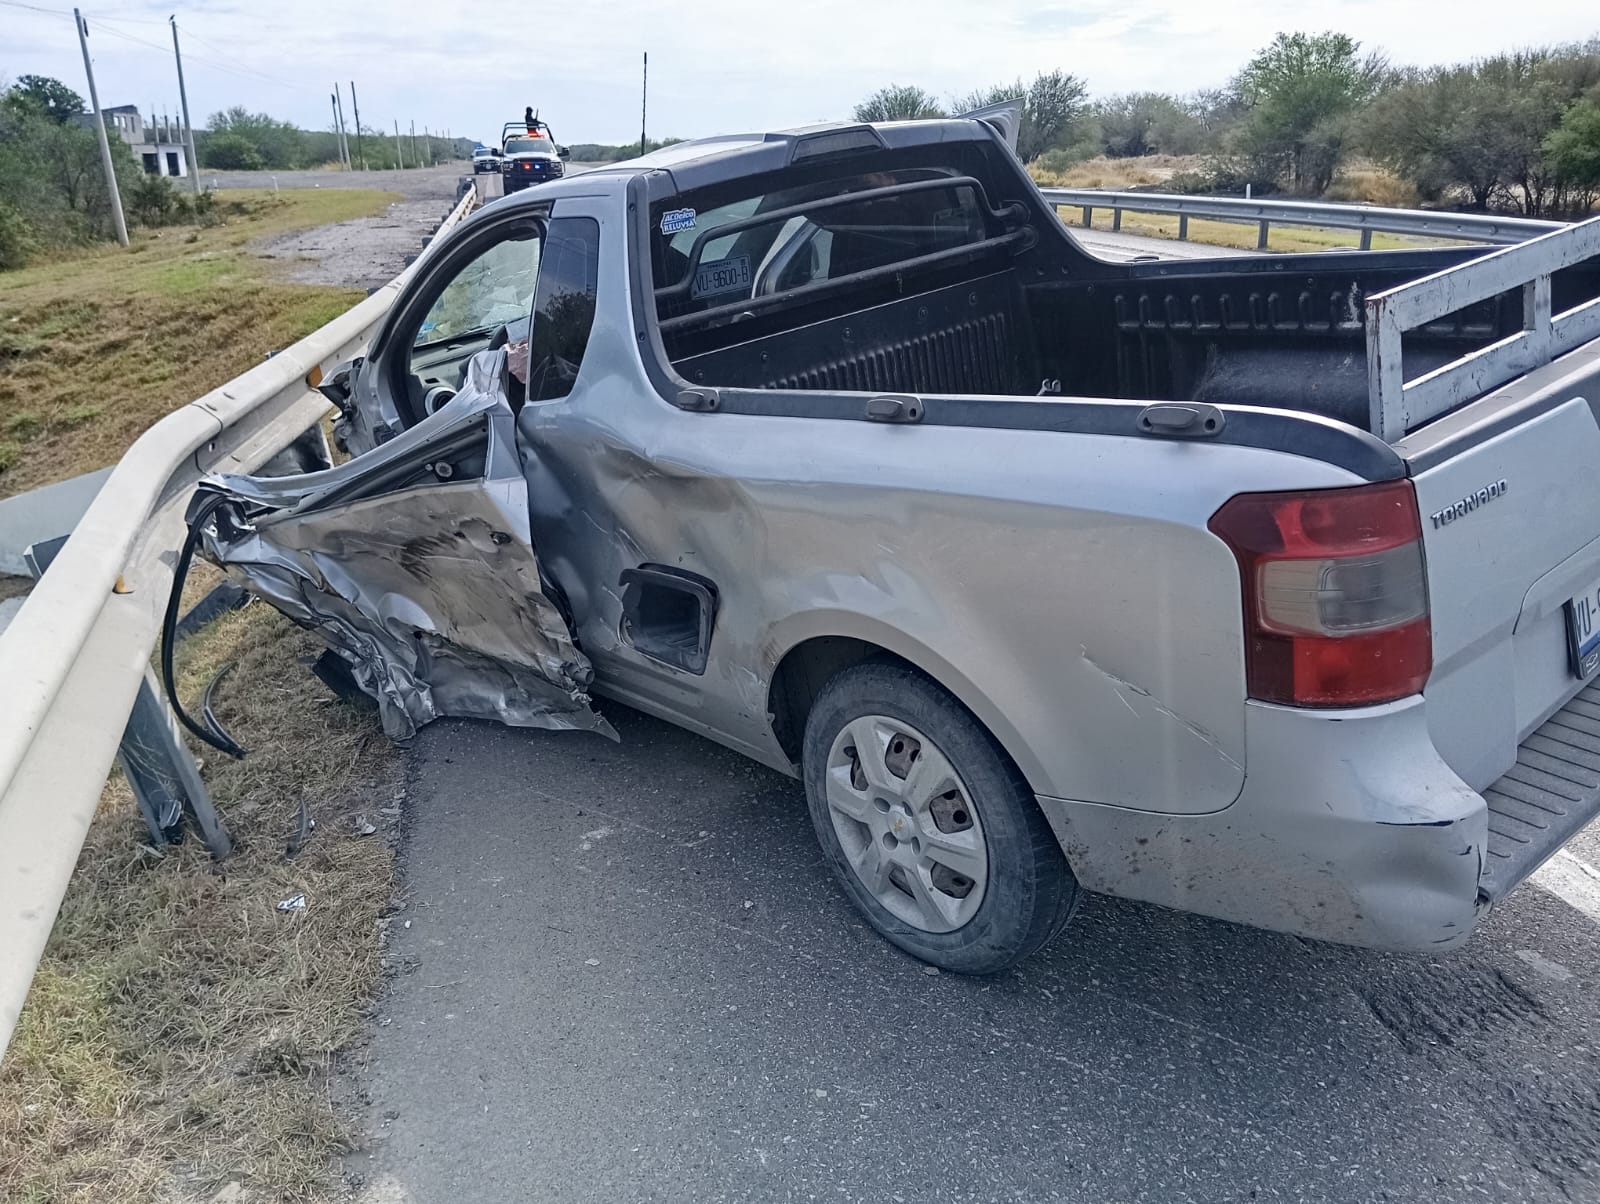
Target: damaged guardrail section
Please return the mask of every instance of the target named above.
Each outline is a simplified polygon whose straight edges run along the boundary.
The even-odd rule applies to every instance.
[[[128,450],[0,640],[0,680],[6,683],[7,704],[0,728],[0,1054],[8,1043],[88,830],[156,640],[184,533],[183,506],[204,473],[250,473],[319,422],[332,406],[314,387],[336,365],[361,353],[413,270],[409,269],[328,325],[151,426]],[[439,226],[441,231],[461,221],[477,202],[470,190]]]

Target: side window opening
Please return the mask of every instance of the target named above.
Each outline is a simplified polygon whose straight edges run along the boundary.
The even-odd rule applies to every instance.
[[[598,221],[587,217],[554,218],[550,223],[534,296],[526,396],[529,402],[552,400],[568,396],[577,378],[592,330],[597,290],[600,231]]]

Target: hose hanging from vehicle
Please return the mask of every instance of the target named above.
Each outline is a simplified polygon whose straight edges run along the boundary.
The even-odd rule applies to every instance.
[[[179,722],[202,741],[236,758],[243,758],[247,752],[217,722],[209,704],[209,696],[221,673],[207,690],[207,703],[203,709],[204,726],[189,716],[181,703],[175,683],[173,662],[181,600],[190,565],[207,523],[215,512],[225,506],[231,499],[219,492],[197,502],[188,518],[188,530],[178,558],[161,632],[161,673],[166,696]]]

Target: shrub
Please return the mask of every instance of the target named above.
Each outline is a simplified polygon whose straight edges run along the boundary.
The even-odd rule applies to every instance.
[[[186,215],[188,205],[179,195],[166,177],[153,174],[142,174],[130,188],[126,203],[127,212],[138,224],[149,227],[165,226]]]
[[[1372,169],[1353,169],[1345,172],[1335,179],[1325,195],[1328,200],[1363,203],[1396,208],[1418,208],[1422,201],[1416,186],[1385,171]]]
[[[204,156],[205,166],[221,170],[258,170],[264,167],[265,161],[255,145],[238,133],[222,132],[208,135],[204,143],[205,151]]]
[[[0,271],[23,266],[37,245],[32,229],[20,211],[4,201],[0,201]]]

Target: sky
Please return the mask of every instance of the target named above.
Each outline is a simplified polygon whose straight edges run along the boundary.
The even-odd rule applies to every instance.
[[[915,84],[945,99],[986,85],[1060,68],[1081,76],[1095,96],[1135,90],[1178,92],[1220,85],[1278,30],[1343,31],[1401,64],[1457,62],[1518,46],[1587,39],[1600,33],[1600,9],[1587,0],[1338,0],[1228,0],[1222,5],[1183,0],[821,0],[767,7],[754,0],[550,2],[510,5],[492,0],[250,0],[121,2],[84,9],[101,104],[179,109],[167,15],[177,13],[192,118],[201,127],[210,113],[237,104],[310,128],[328,128],[332,85],[356,86],[363,125],[393,129],[393,122],[495,142],[503,124],[534,104],[562,142],[623,143],[640,135],[641,52],[649,51],[649,136],[693,137],[848,118],[855,103],[884,83]],[[54,76],[88,96],[70,9],[44,0],[0,0],[0,82],[28,73]]]

